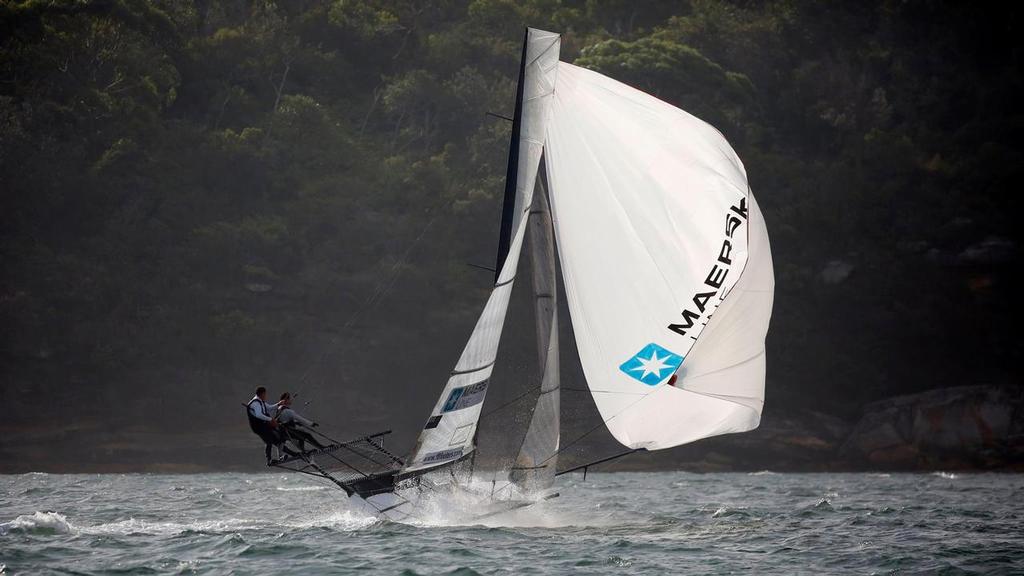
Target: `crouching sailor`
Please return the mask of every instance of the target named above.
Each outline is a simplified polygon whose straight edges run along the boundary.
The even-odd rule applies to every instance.
[[[265,442],[265,455],[268,465],[273,464],[272,453],[272,446],[278,446],[279,453],[283,451],[293,453],[283,446],[284,439],[278,429],[278,422],[273,416],[278,407],[277,405],[267,405],[266,400],[266,388],[260,385],[256,390],[255,395],[247,404],[247,415],[251,430]]]
[[[309,442],[314,448],[322,449],[326,447],[316,440],[309,432],[302,430],[300,426],[309,428],[318,427],[317,423],[304,418],[291,408],[292,400],[290,393],[286,392],[281,395],[277,408],[276,421],[280,424],[285,435],[297,445],[300,451],[305,452],[305,443]]]

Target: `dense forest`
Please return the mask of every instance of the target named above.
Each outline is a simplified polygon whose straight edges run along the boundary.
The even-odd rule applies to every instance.
[[[224,456],[209,446],[251,444],[240,407],[256,384],[297,390],[312,402],[305,408],[341,434],[394,426],[404,444],[422,424],[490,289],[493,264],[510,126],[486,112],[510,115],[524,25],[563,33],[562,58],[641,88],[716,125],[742,157],[769,227],[778,282],[770,337],[767,415],[814,409],[854,419],[866,403],[895,395],[963,384],[1021,385],[1024,342],[1020,334],[1020,183],[1024,178],[1024,121],[1019,6],[922,0],[869,2],[549,0],[194,0],[27,0],[0,3],[0,259],[0,382],[5,406],[0,451],[7,462],[103,462],[124,453],[145,460],[159,442],[208,462]],[[504,353],[513,360],[533,350],[512,336]],[[256,447],[230,461],[259,460]]]

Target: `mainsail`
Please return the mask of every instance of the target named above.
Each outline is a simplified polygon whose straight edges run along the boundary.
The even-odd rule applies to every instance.
[[[503,219],[503,230],[507,219],[509,233],[506,250],[502,239],[495,285],[484,309],[422,432],[402,474],[420,473],[468,457],[475,448],[476,430],[492,371],[526,232],[527,216],[532,203],[534,186],[537,176],[558,61],[559,35],[529,28],[525,41],[516,114],[509,173],[515,177],[513,202],[506,198],[506,215]]]
[[[772,304],[774,281],[768,239],[761,213],[749,189],[743,164],[721,134],[710,125],[656,98],[590,70],[560,62],[547,135],[545,160],[565,289],[583,370],[600,414],[614,437],[629,448],[661,449],[715,435],[750,430],[758,425],[764,398],[765,340]]]

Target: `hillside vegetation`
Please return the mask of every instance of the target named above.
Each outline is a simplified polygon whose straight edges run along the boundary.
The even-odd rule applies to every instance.
[[[811,2],[556,0],[295,1],[31,0],[0,3],[0,323],[0,376],[5,408],[1,451],[9,457],[60,449],[99,462],[117,448],[96,448],[114,432],[221,434],[246,439],[240,406],[256,383],[302,390],[316,402],[306,409],[350,432],[395,425],[407,441],[422,423],[490,288],[491,274],[466,264],[493,265],[510,125],[485,113],[510,115],[524,25],[563,33],[562,58],[639,87],[712,123],[724,133],[743,159],[769,227],[777,275],[776,305],[769,339],[768,412],[810,408],[853,418],[865,403],[893,395],[961,384],[1021,385],[1020,227],[1024,126],[1019,8],[939,1]],[[533,348],[512,338],[508,357],[528,357]]]

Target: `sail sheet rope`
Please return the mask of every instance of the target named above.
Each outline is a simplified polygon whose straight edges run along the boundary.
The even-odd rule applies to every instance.
[[[420,243],[439,215],[442,207],[451,203],[448,199],[442,198],[428,210],[429,218],[418,234],[395,261],[387,273],[376,285],[373,291],[352,313],[336,334],[330,340],[327,347],[316,361],[307,365],[296,386],[301,387],[307,384],[314,368],[322,366],[328,358],[337,352],[337,344],[340,339],[347,331],[364,313],[380,304],[391,292],[400,277],[411,254]],[[309,406],[313,395],[323,379],[313,382],[307,394],[307,398],[304,405]]]
[[[594,432],[606,425],[607,422],[619,415],[615,414],[607,419],[601,421],[596,425],[560,448],[550,456],[537,465],[539,467],[544,465],[549,461]],[[540,389],[540,385],[533,387],[499,406],[485,412],[481,415],[481,419],[505,409],[528,397]],[[559,387],[562,390],[581,392],[590,392],[585,389]],[[635,402],[643,400],[648,395],[644,395]],[[633,406],[630,404],[623,411]]]

